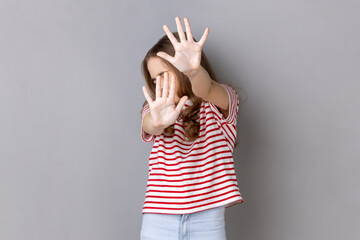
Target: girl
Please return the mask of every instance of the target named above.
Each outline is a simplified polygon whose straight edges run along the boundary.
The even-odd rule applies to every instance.
[[[155,141],[149,159],[149,172],[145,199],[142,211],[143,215],[141,233],[141,240],[170,240],[174,239],[209,240],[221,240],[226,239],[225,226],[225,208],[243,202],[237,183],[232,155],[236,137],[236,122],[239,104],[239,99],[235,89],[224,84],[218,83],[209,63],[202,49],[209,32],[208,27],[198,43],[192,36],[189,20],[185,17],[186,38],[180,18],[175,17],[178,32],[171,32],[167,25],[164,25],[165,36],[158,41],[147,53],[142,63],[142,71],[150,94],[144,85],[142,90],[146,99],[142,111],[142,123],[141,136],[144,142]]]

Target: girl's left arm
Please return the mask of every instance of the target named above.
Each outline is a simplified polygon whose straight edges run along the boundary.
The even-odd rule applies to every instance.
[[[227,117],[229,109],[229,97],[227,92],[223,86],[217,82],[211,79],[207,71],[200,65],[199,69],[191,75],[187,75],[192,85],[192,90],[194,94],[198,97],[202,98],[204,100],[212,103],[219,108],[220,112],[224,115],[225,119]]]
[[[220,112],[226,117],[228,116],[229,102],[229,97],[226,90],[218,83],[211,79],[207,71],[200,65],[202,48],[206,40],[209,33],[209,28],[206,28],[204,33],[199,42],[195,42],[193,38],[190,25],[189,20],[185,17],[186,37],[185,35],[180,18],[177,16],[175,19],[180,40],[179,43],[167,25],[163,25],[163,28],[172,44],[175,50],[175,55],[171,56],[164,52],[158,52],[157,55],[173,64],[177,69],[189,77],[192,85],[192,89],[195,95],[203,99],[212,103],[219,108]]]

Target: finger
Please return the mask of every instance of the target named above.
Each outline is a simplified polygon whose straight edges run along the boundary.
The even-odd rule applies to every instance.
[[[157,76],[156,79],[156,97],[155,101],[156,100],[161,97],[161,88],[160,84],[161,86],[160,80],[160,76]]]
[[[183,96],[179,101],[178,105],[176,107],[176,111],[179,112],[181,111],[185,104],[188,98],[187,96]]]
[[[163,91],[162,96],[166,98],[168,97],[168,72],[165,72],[164,75],[164,80]]]
[[[167,25],[163,25],[163,28],[166,34],[173,45],[174,47],[177,43],[178,45],[178,42],[174,35],[173,34],[170,30],[168,26]]]
[[[175,93],[175,78],[172,74],[170,81],[170,86],[169,97],[170,99],[174,99]]]
[[[153,103],[153,101],[150,96],[145,86],[142,87],[143,93],[144,95],[149,104],[149,105]]]
[[[174,60],[174,57],[171,56],[164,52],[157,52],[157,56],[160,57],[173,64]]]
[[[185,25],[186,29],[187,40],[190,41],[194,42],[191,30],[190,24],[188,18],[184,18]]]
[[[199,46],[203,46],[206,40],[209,33],[209,28],[206,28],[202,37],[198,43],[201,45]]]
[[[181,19],[177,16],[175,19],[177,27],[178,35],[179,33],[180,42],[182,42],[186,41],[185,34],[182,26]]]

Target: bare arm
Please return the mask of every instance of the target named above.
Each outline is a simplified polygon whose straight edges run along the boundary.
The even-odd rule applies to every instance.
[[[191,82],[192,86],[192,90],[195,95],[207,101],[212,103],[218,107],[220,111],[224,116],[226,118],[228,114],[229,104],[229,98],[227,93],[225,89],[217,82],[211,79],[207,71],[201,66],[200,66],[198,70],[192,74],[187,76]]]
[[[156,76],[156,95],[155,100],[152,100],[145,86],[143,86],[143,91],[144,95],[148,102],[150,111],[145,115],[142,123],[144,131],[150,134],[157,135],[161,134],[165,128],[175,123],[188,97],[184,95],[175,106],[175,79],[173,75],[171,79],[170,89],[168,89],[168,72],[164,72],[164,85],[162,95],[161,93],[160,80],[160,76]]]
[[[148,112],[144,117],[142,122],[142,126],[145,132],[152,135],[160,135],[166,127],[167,126],[164,126],[154,127],[151,116],[150,112]]]
[[[228,114],[229,102],[228,95],[225,88],[215,81],[211,79],[208,73],[201,65],[201,58],[202,48],[206,40],[209,33],[209,28],[206,29],[199,42],[195,42],[192,36],[189,20],[185,17],[186,37],[185,35],[180,18],[177,16],[175,19],[179,35],[180,41],[179,43],[167,25],[164,25],[163,28],[175,49],[175,55],[171,56],[164,52],[158,52],[157,56],[161,57],[171,63],[180,71],[189,77],[192,86],[192,90],[195,95],[217,106],[221,112],[226,117]]]

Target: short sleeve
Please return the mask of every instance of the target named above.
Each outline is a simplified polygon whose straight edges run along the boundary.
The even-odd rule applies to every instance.
[[[222,114],[219,110],[214,104],[209,102],[210,106],[212,110],[219,118],[222,123],[236,125],[237,116],[238,112],[239,104],[239,99],[238,95],[235,90],[231,87],[224,84],[219,84],[222,85],[224,87],[228,94],[229,100],[229,112],[227,118],[224,118]]]
[[[143,109],[142,111],[141,118],[141,131],[140,135],[143,141],[146,142],[150,142],[154,139],[154,135],[149,134],[146,132],[144,130],[142,126],[143,126],[143,120],[146,114],[150,111],[149,106],[150,105],[146,104]]]

